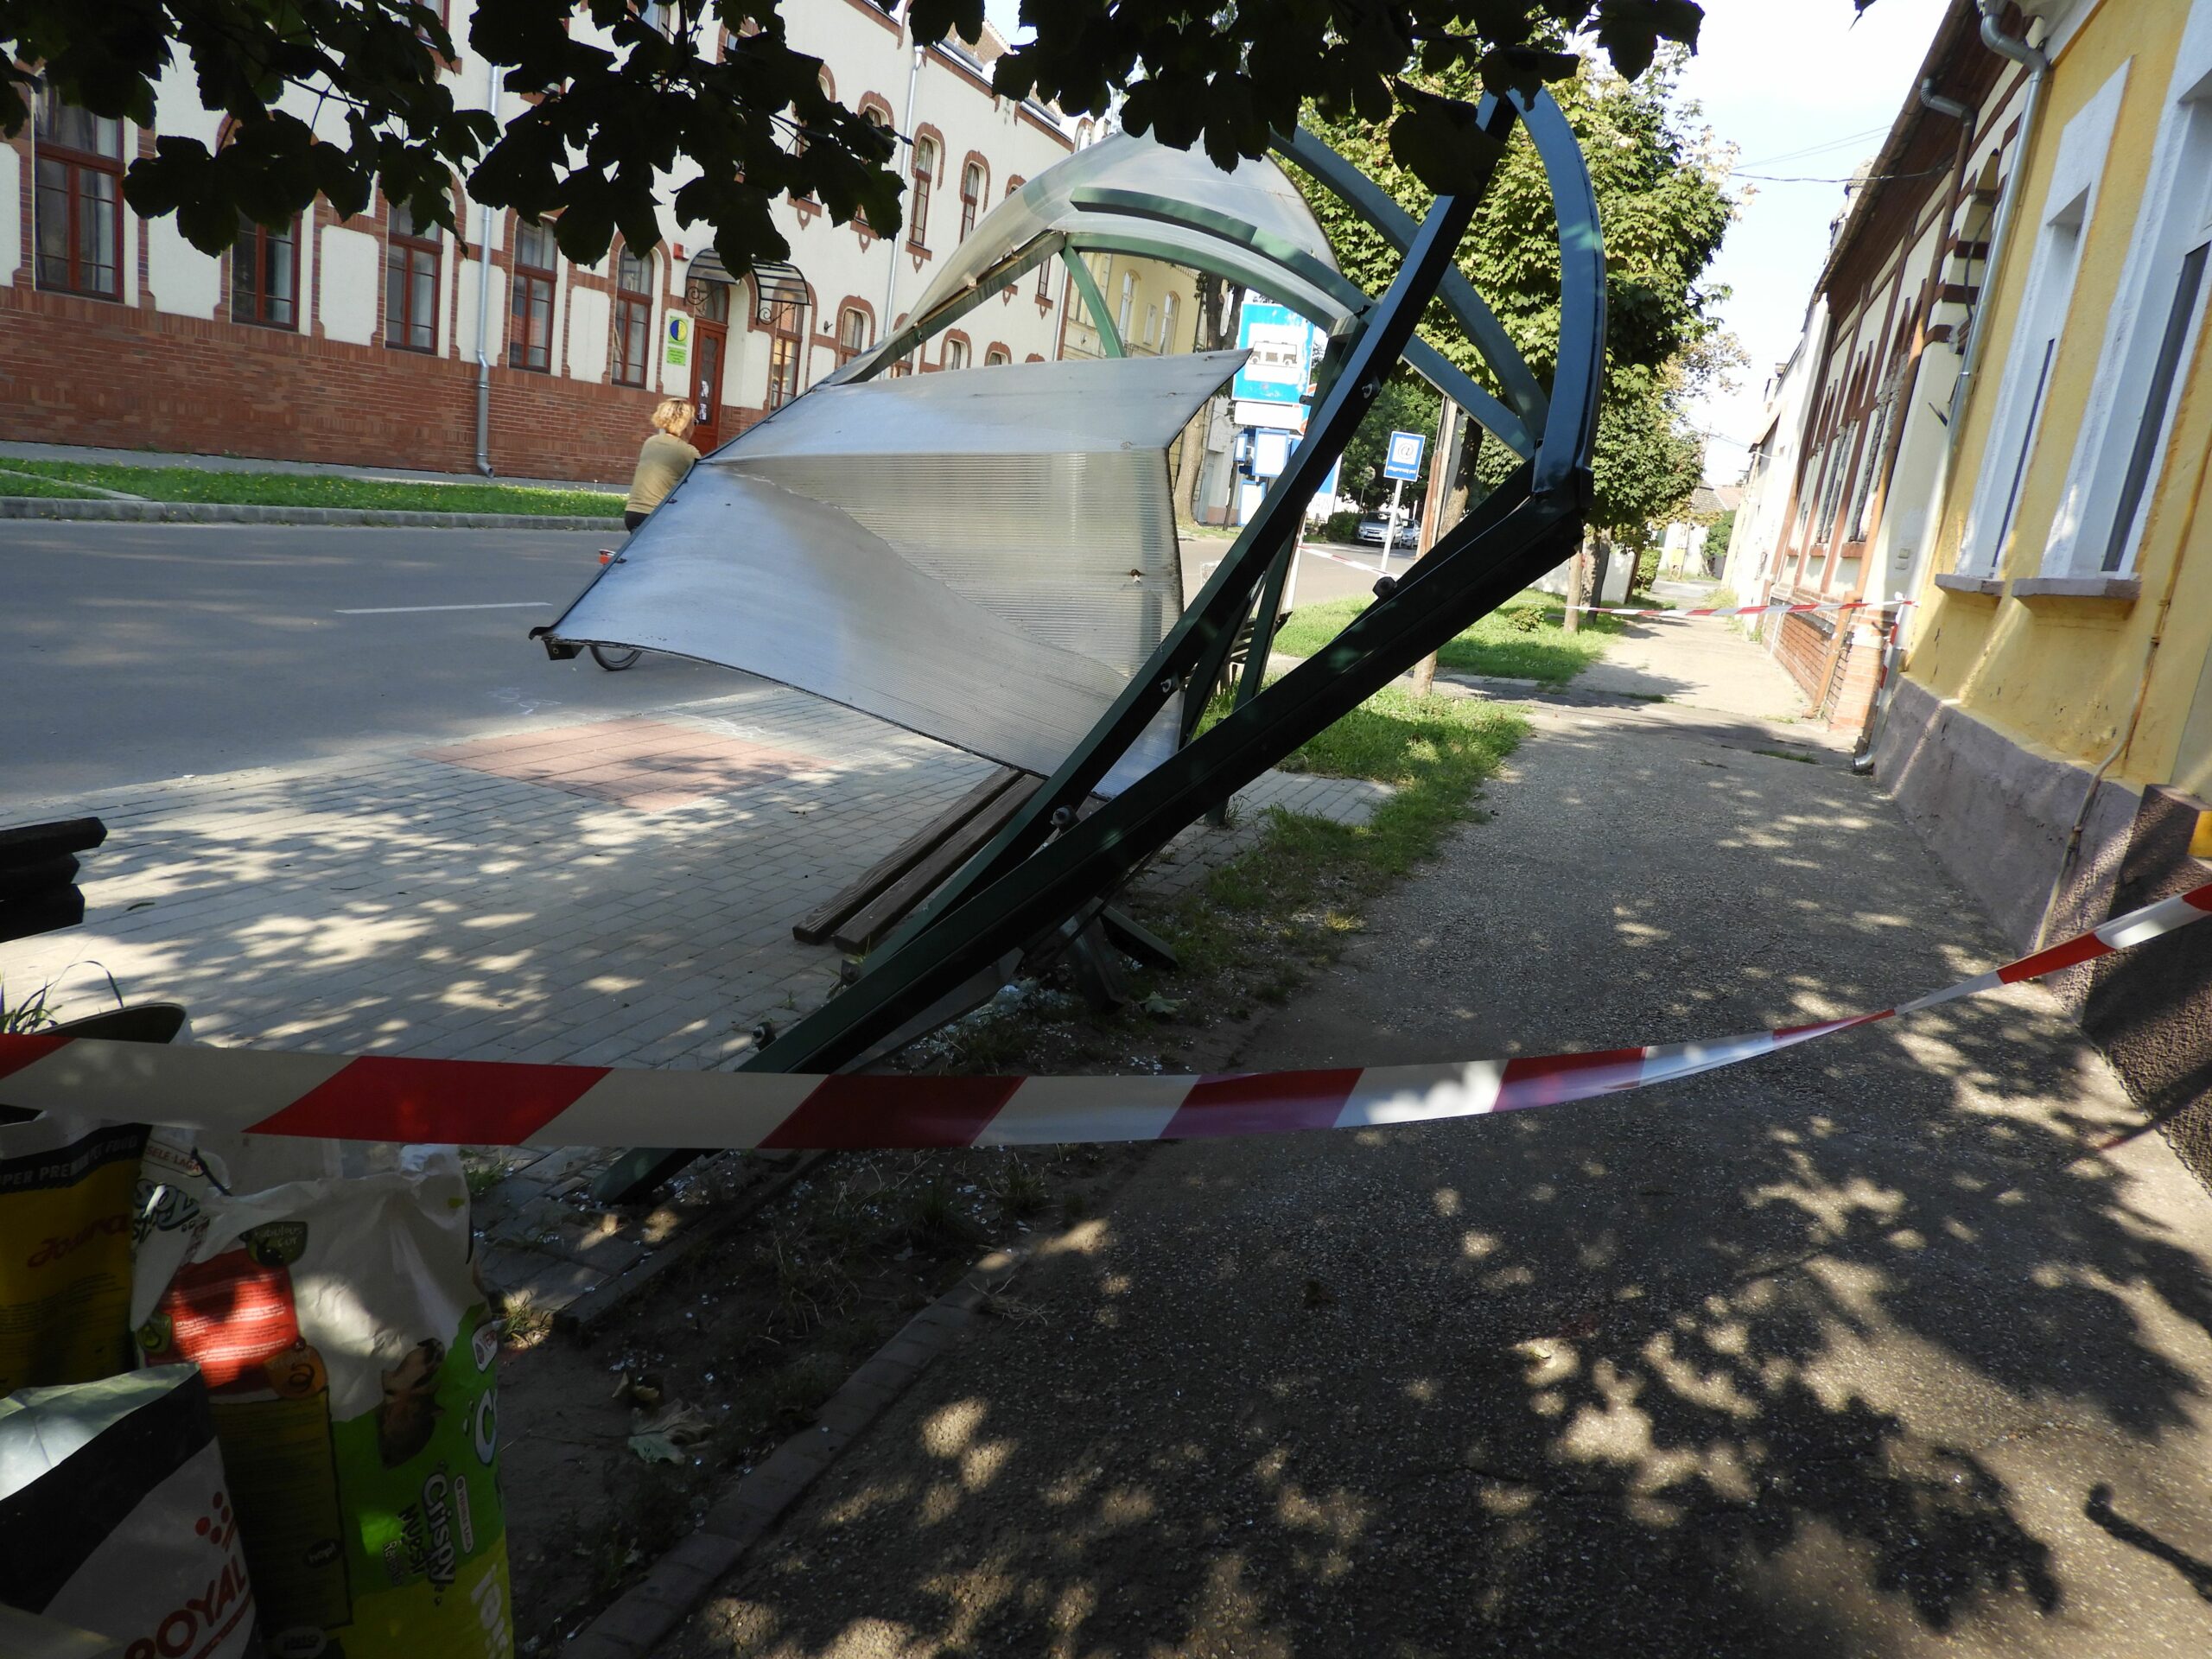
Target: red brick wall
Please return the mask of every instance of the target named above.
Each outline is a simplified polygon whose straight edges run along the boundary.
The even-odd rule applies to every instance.
[[[30,289],[21,282],[0,291],[0,439],[467,472],[475,465],[476,364],[212,321]],[[490,454],[499,474],[626,483],[658,393],[493,366],[491,385]]]

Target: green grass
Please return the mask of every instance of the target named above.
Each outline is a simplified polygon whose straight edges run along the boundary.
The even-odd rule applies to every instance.
[[[1605,616],[1586,617],[1581,632],[1569,635],[1560,626],[1563,613],[1557,601],[1548,595],[1524,593],[1464,631],[1439,652],[1439,666],[1459,672],[1561,683],[1570,680],[1605,653],[1607,638],[1623,632],[1621,620]],[[1372,601],[1357,595],[1299,609],[1276,638],[1274,650],[1300,658],[1315,654]]]
[[[1520,712],[1483,699],[1433,696],[1425,698],[1387,687],[1282,761],[1281,771],[1389,782],[1396,791],[1359,827],[1273,809],[1262,843],[1212,874],[1198,892],[1180,900],[1161,921],[1182,963],[1171,982],[1179,995],[1192,994],[1212,975],[1234,975],[1265,1000],[1281,1000],[1359,926],[1363,905],[1434,853],[1450,830],[1470,815],[1476,795],[1529,729]],[[1208,713],[1209,722],[1227,710],[1225,696]]]
[[[76,499],[100,499],[97,493],[43,478],[17,474],[8,471],[0,471],[0,495]]]
[[[424,483],[294,474],[209,471],[183,467],[145,467],[100,463],[10,460],[0,462],[0,494],[86,497],[90,493],[68,486],[87,485],[160,502],[200,503],[619,518],[624,498],[598,492],[535,488],[486,483]]]

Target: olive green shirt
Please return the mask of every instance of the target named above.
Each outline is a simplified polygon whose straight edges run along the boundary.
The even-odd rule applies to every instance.
[[[626,510],[647,514],[654,510],[699,459],[700,452],[689,443],[665,432],[656,431],[646,439],[642,448],[626,505]]]

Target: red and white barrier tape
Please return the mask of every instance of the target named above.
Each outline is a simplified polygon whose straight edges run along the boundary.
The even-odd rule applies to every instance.
[[[1674,609],[1621,607],[1589,605],[1563,607],[1587,613],[1675,620],[1720,616],[1739,616],[1818,612],[1891,609],[1901,611],[1917,603],[1909,598],[1886,601],[1858,600],[1840,601],[1771,602],[1745,606]]]
[[[555,1147],[653,1144],[706,1148],[859,1148],[1031,1145],[1236,1135],[1310,1128],[1376,1127],[1563,1103],[1689,1077],[1852,1028],[2054,972],[2170,933],[2212,912],[2212,881],[2002,967],[1882,1011],[1712,1041],[1469,1063],[1190,1077],[823,1077],[461,1061],[147,1045],[35,1034],[0,1037],[0,1103],[35,1110],[68,1108],[118,1121],[309,1137]]]

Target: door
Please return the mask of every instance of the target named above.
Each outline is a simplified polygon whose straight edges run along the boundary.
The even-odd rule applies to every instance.
[[[710,452],[721,443],[720,422],[722,402],[722,382],[727,358],[728,286],[719,283],[702,282],[694,285],[702,291],[690,297],[695,321],[693,386],[691,395],[696,423],[690,441],[703,454]]]
[[[722,369],[726,352],[727,327],[721,325],[699,321],[695,326],[695,368],[692,394],[696,423],[690,442],[704,454],[720,445],[719,425]]]

